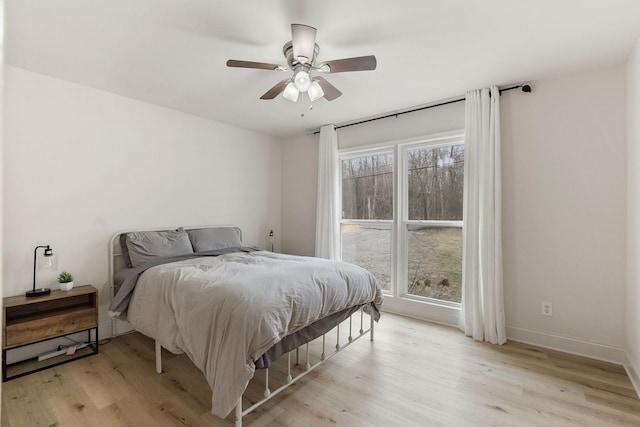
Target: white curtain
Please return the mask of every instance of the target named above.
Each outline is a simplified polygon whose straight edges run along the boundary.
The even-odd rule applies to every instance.
[[[485,89],[469,91],[466,95],[465,128],[465,154],[463,218],[464,222],[463,241],[463,269],[462,306],[460,322],[460,329],[467,335],[481,341],[488,341],[494,344],[502,344],[506,342],[506,334],[504,308],[502,265],[501,214],[501,179],[499,89],[495,86],[490,89]]]
[[[333,259],[338,259],[339,255],[339,179],[337,133],[334,125],[326,125],[321,127],[320,132],[319,148],[317,205],[316,228],[315,255],[322,258]]]

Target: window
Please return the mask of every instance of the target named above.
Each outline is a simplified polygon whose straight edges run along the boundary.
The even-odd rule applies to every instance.
[[[393,199],[394,167],[394,152],[384,151],[341,160],[342,204],[341,239],[341,250],[342,260],[362,266],[375,275],[384,290],[391,291],[392,263],[391,249],[394,203]]]
[[[441,303],[457,305],[461,299],[462,271],[462,227],[464,167],[464,153],[463,136],[437,138],[402,144],[375,151],[359,151],[341,154],[341,200],[342,200],[341,239],[342,259],[366,268],[376,276],[384,289],[395,296],[412,299],[435,300]],[[394,188],[399,196],[394,198]]]
[[[412,296],[425,297],[457,303],[461,302],[462,268],[462,229],[464,165],[464,145],[459,143],[433,147],[428,144],[417,147],[403,149],[405,190],[406,194],[404,206],[405,210],[403,229],[405,233],[403,252],[406,263],[404,278],[407,286],[406,293]]]

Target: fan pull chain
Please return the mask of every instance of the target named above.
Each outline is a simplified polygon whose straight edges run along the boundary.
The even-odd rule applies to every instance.
[[[313,110],[313,105],[311,101],[308,97],[308,96],[309,95],[305,96],[306,92],[301,92],[300,95],[300,117],[305,117],[305,111],[308,110],[310,111]],[[307,103],[308,100],[308,105]]]
[[[300,108],[301,112],[300,113],[300,117],[304,117],[306,108],[305,109],[306,99],[305,94],[306,93],[302,92],[300,94]]]

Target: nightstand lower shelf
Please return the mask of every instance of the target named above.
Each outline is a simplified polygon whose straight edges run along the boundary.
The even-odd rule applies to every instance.
[[[98,342],[98,328],[92,328],[87,330],[87,341],[88,345],[75,351],[75,353],[71,355],[64,354],[39,361],[37,357],[17,362],[7,365],[6,360],[7,352],[21,347],[3,350],[2,377],[4,382],[60,365],[99,353]],[[91,340],[91,332],[95,330],[95,340]]]

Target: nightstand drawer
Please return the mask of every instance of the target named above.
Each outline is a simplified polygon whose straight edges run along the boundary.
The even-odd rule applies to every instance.
[[[96,311],[95,308],[79,308],[57,313],[45,318],[38,318],[6,325],[5,336],[5,348],[10,348],[16,346],[27,344],[83,330],[97,327]]]

